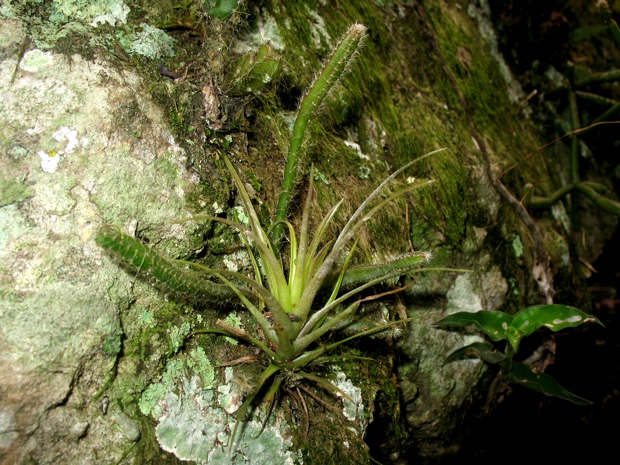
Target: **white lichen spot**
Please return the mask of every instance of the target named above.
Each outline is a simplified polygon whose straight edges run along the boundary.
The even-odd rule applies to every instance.
[[[447,311],[450,314],[460,311],[476,312],[483,309],[482,302],[479,296],[475,292],[469,275],[464,274],[458,276],[449,290],[446,295],[448,300]]]
[[[462,343],[463,346],[466,346],[476,342],[483,342],[484,340],[485,339],[481,336],[476,334],[473,334],[469,335],[463,335],[462,338],[463,342]],[[481,363],[479,359],[478,359],[473,358],[468,360],[470,362],[477,363]]]
[[[172,161],[182,174],[187,171],[186,166],[187,162],[187,158],[185,150],[178,144],[172,134],[168,134],[167,139],[169,145],[170,145],[169,149],[174,156]]]
[[[224,257],[223,262],[224,265],[228,271],[238,272],[240,270],[249,266],[250,266],[250,261],[249,256],[246,250],[239,250]]]
[[[52,152],[49,154],[43,151],[39,151],[38,154],[41,160],[41,169],[45,172],[52,174],[56,172],[57,167],[61,160],[61,156],[56,152]]]
[[[343,400],[343,414],[348,420],[353,421],[357,418],[361,421],[363,417],[364,409],[361,389],[353,384],[346,376],[346,374],[342,372],[337,372],[335,385],[350,398],[346,399],[341,393],[337,393],[337,396]]]
[[[215,214],[220,214],[224,212],[223,208],[219,205],[217,201],[212,204],[212,208],[213,208]]]
[[[214,368],[202,347],[198,347],[191,350],[187,362],[188,367],[192,369],[200,378],[203,389],[211,389],[213,386],[215,374]]]
[[[366,160],[370,160],[370,157],[362,152],[360,145],[354,142],[346,140],[344,143],[346,146],[354,150],[357,154],[359,158]]]
[[[499,48],[497,35],[491,19],[491,11],[488,0],[481,0],[478,2],[469,2],[467,11],[469,16],[476,19],[480,33],[487,41],[489,46],[491,55],[497,62],[501,75],[506,83],[508,96],[512,103],[517,104],[525,101],[526,96],[518,80],[514,77]],[[531,114],[532,110],[526,105],[521,105],[522,111],[527,115]]]
[[[311,34],[313,42],[316,48],[320,48],[322,40],[329,44],[333,43],[332,42],[331,37],[327,31],[324,19],[315,11],[307,7],[308,15],[312,20],[310,24],[312,24]]]
[[[242,206],[237,206],[233,208],[234,212],[233,212],[238,222],[245,225],[249,224],[249,218],[244,209]]]
[[[0,408],[0,431],[3,431],[0,434],[0,449],[7,449],[18,436],[16,428],[15,414],[11,411],[5,408]]]
[[[144,310],[138,319],[138,323],[144,326],[147,326],[152,328],[156,325],[156,321],[154,317],[154,312],[148,311],[149,310]]]
[[[141,23],[142,30],[136,34],[136,38],[129,46],[127,52],[145,56],[152,59],[159,59],[163,57],[175,55],[174,48],[174,39],[162,30],[144,23]]]
[[[544,74],[545,78],[549,80],[552,86],[556,88],[569,85],[568,79],[555,68],[550,64],[546,69]]]
[[[243,395],[237,387],[234,378],[233,370],[231,367],[227,367],[225,371],[225,376],[226,384],[218,386],[217,390],[219,394],[218,401],[219,405],[230,415],[234,414],[241,406],[243,402]]]
[[[44,52],[38,49],[33,49],[33,50],[26,52],[20,62],[19,67],[24,71],[34,73],[45,67],[52,65],[54,61],[54,58],[51,52]]]
[[[258,33],[254,34],[250,38],[251,41],[259,45],[268,42],[276,50],[282,51],[285,47],[284,41],[280,30],[277,23],[273,17],[266,13],[261,15],[261,17],[258,22]]]
[[[26,133],[31,136],[36,135],[43,133],[44,129],[40,126],[39,125],[35,125],[34,127],[30,129],[30,128],[26,130]]]
[[[217,391],[201,389],[198,377],[177,379],[173,388],[160,400],[161,412],[155,432],[161,448],[173,454],[181,460],[218,465],[264,464],[275,465],[292,465],[300,462],[297,454],[291,451],[292,441],[283,437],[282,432],[287,430],[282,418],[273,412],[263,431],[263,425],[259,418],[263,412],[255,412],[255,418],[247,422],[238,434],[235,444],[236,451],[230,456],[224,446],[230,439],[231,432],[235,427],[236,420],[223,409],[222,404],[231,407],[229,395],[233,390],[233,371],[229,366],[225,372],[225,384],[218,387]]]
[[[72,130],[65,126],[63,126],[56,131],[52,134],[52,138],[58,142],[67,142],[66,148],[61,152],[65,154],[70,154],[74,152],[77,146],[79,148],[80,143],[77,137],[77,130]]]
[[[562,202],[557,202],[551,206],[551,212],[553,219],[561,223],[563,228],[565,232],[570,233],[571,229],[571,221],[567,212]]]
[[[115,421],[122,434],[128,439],[133,442],[135,442],[139,440],[141,433],[139,427],[136,422],[123,412],[119,412],[115,417]]]
[[[242,322],[241,320],[237,314],[233,312],[226,317],[225,322],[231,326],[238,329],[243,329]],[[238,344],[237,340],[231,337],[225,336],[224,339],[228,342],[233,345],[237,345]]]
[[[184,343],[185,339],[191,330],[191,324],[186,321],[179,326],[175,326],[171,327],[168,331],[173,352],[176,353]]]

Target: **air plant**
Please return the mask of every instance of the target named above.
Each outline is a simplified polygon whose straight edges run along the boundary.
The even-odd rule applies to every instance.
[[[410,184],[370,206],[399,174],[416,162],[436,152],[434,151],[405,165],[387,178],[373,191],[348,220],[335,240],[327,240],[326,235],[333,219],[343,201],[338,202],[321,221],[311,237],[310,216],[314,186],[312,173],[298,233],[291,222],[283,221],[289,233],[288,257],[285,261],[270,239],[269,233],[262,225],[241,179],[228,158],[223,158],[238,191],[250,223],[246,225],[224,218],[208,216],[196,216],[182,221],[215,221],[226,224],[240,231],[254,268],[254,278],[234,271],[209,268],[194,262],[169,259],[110,225],[102,226],[96,241],[126,263],[141,270],[173,290],[213,300],[230,299],[231,292],[247,309],[260,328],[262,335],[252,335],[221,320],[215,322],[219,329],[206,332],[225,334],[244,341],[261,350],[267,363],[256,384],[256,388],[245,400],[238,412],[238,420],[243,420],[257,393],[273,378],[265,398],[272,400],[284,380],[294,372],[296,379],[307,379],[332,392],[339,392],[332,384],[303,370],[326,353],[353,339],[382,331],[408,321],[400,320],[380,325],[333,343],[314,346],[323,335],[353,321],[362,299],[351,301],[359,293],[390,278],[418,270],[431,256],[425,252],[413,253],[388,262],[362,267],[348,267],[356,246],[354,238],[360,229],[389,202],[429,183],[423,182]],[[218,279],[220,283],[209,281],[206,277]]]
[[[343,37],[302,101],[293,132],[279,201],[274,221],[267,226],[263,226],[240,177],[229,158],[222,154],[223,161],[231,175],[249,220],[247,225],[225,218],[201,215],[180,221],[217,221],[238,230],[249,254],[253,270],[253,277],[234,271],[209,268],[197,263],[166,258],[113,226],[103,226],[97,236],[97,242],[125,263],[146,273],[173,290],[208,301],[231,302],[234,298],[247,309],[260,329],[255,335],[234,327],[221,320],[216,321],[217,328],[205,331],[234,337],[260,349],[265,363],[254,389],[246,398],[236,414],[238,420],[230,440],[232,449],[237,428],[244,420],[257,395],[270,383],[265,398],[272,401],[283,382],[290,378],[310,380],[328,391],[346,395],[329,382],[309,372],[307,367],[322,360],[324,354],[353,339],[385,330],[408,321],[401,320],[375,326],[336,342],[319,344],[321,337],[354,321],[356,312],[363,299],[355,299],[361,292],[390,278],[416,271],[431,257],[429,253],[412,253],[384,263],[355,267],[349,265],[356,248],[356,234],[375,214],[391,201],[427,184],[423,182],[410,183],[389,195],[382,196],[398,175],[418,161],[440,150],[432,152],[406,164],[388,177],[374,190],[351,216],[335,239],[327,238],[328,232],[343,199],[327,212],[316,228],[311,227],[311,214],[314,192],[314,175],[310,172],[308,189],[298,229],[286,218],[297,169],[297,163],[308,120],[349,65],[365,35],[365,27],[356,23]],[[288,247],[282,247],[283,230],[288,232]]]

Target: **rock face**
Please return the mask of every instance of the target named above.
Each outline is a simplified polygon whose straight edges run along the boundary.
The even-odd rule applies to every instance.
[[[164,32],[145,23],[131,26],[124,2],[95,2],[91,10],[65,11],[74,26],[136,27],[137,32],[90,34],[91,43],[116,51],[114,39],[132,60],[122,62],[62,52],[25,17],[0,20],[0,345],[0,462],[5,463],[175,463],[182,459],[205,463],[325,463],[327,456],[345,463],[369,463],[369,451],[362,438],[374,421],[386,426],[374,452],[405,464],[408,449],[430,460],[458,451],[462,416],[485,369],[479,362],[467,361],[442,366],[446,354],[463,342],[463,337],[431,327],[445,312],[517,308],[536,299],[534,246],[525,226],[497,194],[487,173],[515,161],[514,151],[526,153],[538,144],[526,119],[509,117],[515,111],[493,58],[475,52],[487,46],[470,16],[437,3],[428,8],[429,21],[417,8],[400,5],[381,10],[371,1],[337,11],[324,5],[315,11],[302,2],[286,8],[274,2],[250,11],[255,19],[239,34],[216,21],[208,23],[208,34],[197,25],[185,38],[200,42],[207,65],[192,75],[194,63],[172,62],[190,73],[180,83],[156,72],[158,61],[175,53],[175,42]],[[240,436],[238,451],[229,458],[224,447],[236,422],[231,414],[251,388],[256,375],[252,367],[215,367],[252,354],[232,341],[196,334],[221,317],[232,325],[252,326],[245,312],[233,304],[214,309],[176,299],[110,259],[93,240],[102,224],[114,224],[172,258],[199,258],[242,271],[250,269],[248,257],[234,248],[240,241],[226,228],[177,221],[198,212],[211,215],[237,210],[216,160],[222,149],[233,153],[266,216],[275,203],[294,101],[277,86],[247,87],[252,95],[230,97],[223,93],[225,68],[245,53],[256,53],[257,41],[269,40],[270,69],[280,72],[279,55],[285,64],[282,79],[293,96],[300,93],[346,26],[356,20],[367,24],[372,35],[338,97],[330,99],[312,127],[306,157],[315,162],[319,209],[325,211],[344,196],[343,216],[395,168],[439,146],[449,150],[417,167],[412,175],[433,180],[433,187],[388,209],[360,236],[359,247],[367,260],[383,259],[410,249],[433,251],[432,267],[468,269],[468,273],[432,272],[402,279],[413,285],[397,299],[369,308],[385,315],[406,312],[412,323],[398,340],[374,339],[357,349],[358,361],[336,360],[322,373],[347,396],[324,396],[335,410],[304,394],[293,384],[259,436],[265,412],[259,410]],[[468,99],[492,160],[483,160],[465,115],[436,56],[435,45],[444,48],[449,65],[457,70],[456,83]],[[551,219],[541,225],[554,263],[561,269],[567,248],[560,227]],[[519,175],[548,179],[544,165],[523,168]],[[151,11],[144,21],[162,20],[165,14]],[[28,24],[34,43],[27,42],[22,24]],[[169,107],[151,96],[167,94]],[[230,56],[222,58],[222,43],[228,44]],[[291,419],[310,428],[291,428]],[[204,118],[187,123],[189,114]],[[427,35],[433,29],[436,45]]]
[[[2,359],[0,363],[1,455],[5,463],[21,463],[29,458],[39,463],[98,463],[111,460],[110,447],[122,452],[141,436],[136,423],[112,402],[104,413],[105,398],[97,393],[114,377],[122,333],[117,296],[129,291],[127,281],[119,288],[117,267],[103,256],[92,237],[100,225],[109,221],[134,230],[157,228],[164,244],[192,246],[187,235],[189,227],[169,224],[184,213],[184,192],[194,181],[186,171],[183,151],[176,145],[158,108],[135,92],[141,78],[129,72],[118,73],[101,63],[32,48],[20,59],[18,51],[25,38],[18,21],[1,20],[3,55],[0,87],[3,97],[0,106],[2,153],[0,167],[3,197],[0,240],[2,297],[0,308]],[[142,140],[130,134],[119,119],[132,117],[130,110],[144,118]]]

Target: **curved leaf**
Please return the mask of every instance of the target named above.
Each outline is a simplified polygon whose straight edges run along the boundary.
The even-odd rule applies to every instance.
[[[448,316],[436,323],[434,325],[453,326],[457,326],[461,327],[473,324],[484,332],[494,341],[499,341],[506,338],[505,332],[513,321],[512,317],[502,312],[494,311],[480,311],[476,312],[459,312]]]
[[[517,313],[512,320],[506,333],[506,337],[516,352],[518,348],[520,341],[523,337],[531,334],[538,329],[545,326],[555,332],[570,327],[576,327],[584,323],[594,322],[602,325],[602,323],[595,317],[573,307],[556,304],[548,304],[529,307]]]
[[[473,357],[479,357],[484,361],[491,364],[496,364],[505,360],[505,355],[495,350],[492,344],[488,342],[476,342],[460,348],[451,353],[446,359],[444,364],[446,364],[456,360],[472,358]]]
[[[509,381],[522,385],[528,388],[546,395],[562,398],[578,405],[588,405],[593,402],[575,395],[565,389],[552,377],[543,373],[535,372],[530,366],[513,362],[508,377]]]

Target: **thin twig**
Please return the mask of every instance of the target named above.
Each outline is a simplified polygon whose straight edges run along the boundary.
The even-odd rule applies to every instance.
[[[340,413],[340,410],[336,407],[327,403],[327,402],[321,399],[315,394],[310,391],[310,390],[303,386],[300,386],[300,390],[301,389],[309,395],[315,400],[324,406],[336,412]]]
[[[295,387],[296,390],[302,405],[303,409],[305,413],[306,424],[305,426],[304,439],[307,439],[309,432],[309,412],[305,401],[299,389],[299,387]]]
[[[251,356],[246,356],[230,361],[222,363],[218,365],[214,366],[214,368],[220,368],[234,366],[239,365],[245,363],[255,362],[260,360],[260,357],[255,355],[249,355]]]
[[[612,121],[610,122],[596,122],[585,127],[575,130],[569,132],[547,143],[535,150],[525,155],[523,159],[507,168],[508,169],[503,170],[499,176],[499,180],[509,172],[516,168],[524,162],[545,149],[562,140],[568,137],[589,131],[595,127],[600,125],[615,124],[620,124],[620,121]]]

